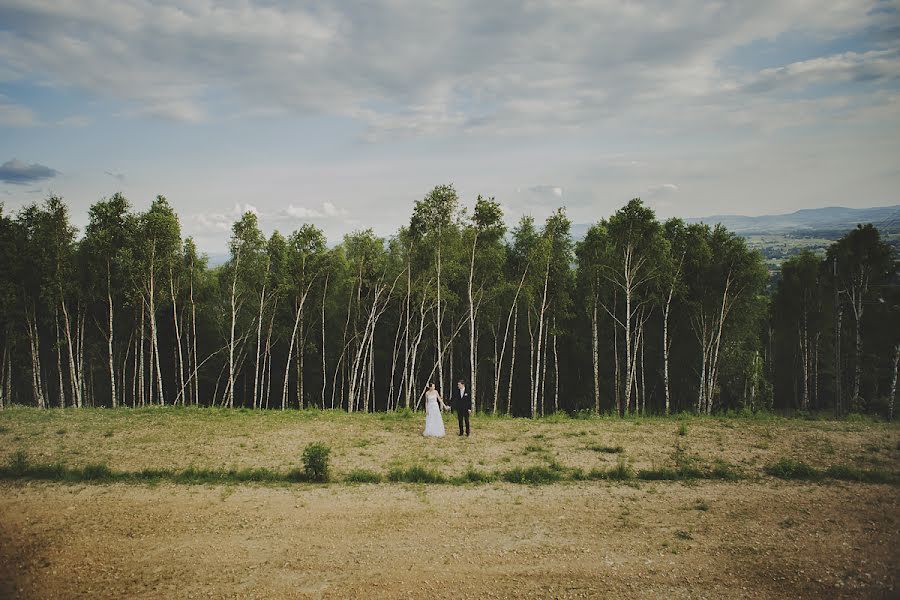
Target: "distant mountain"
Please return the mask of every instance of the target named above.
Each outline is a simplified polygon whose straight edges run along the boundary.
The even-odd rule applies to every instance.
[[[816,230],[849,229],[859,224],[871,223],[880,229],[891,230],[900,229],[900,205],[866,208],[829,207],[814,209],[803,209],[792,213],[777,215],[766,215],[753,217],[738,215],[716,215],[705,217],[684,219],[689,223],[703,222],[710,224],[720,223],[730,230],[740,234],[767,233],[783,233],[801,230]]]
[[[733,215],[720,215],[686,218],[685,222],[692,223],[702,222],[712,225],[720,223],[730,230],[742,235],[764,234],[832,230],[845,231],[861,224],[871,223],[886,233],[891,232],[896,233],[900,232],[900,205],[864,208],[829,207],[813,209],[802,209],[789,214],[753,216]],[[589,228],[589,224],[578,223],[572,225],[571,232],[574,239],[582,239]]]

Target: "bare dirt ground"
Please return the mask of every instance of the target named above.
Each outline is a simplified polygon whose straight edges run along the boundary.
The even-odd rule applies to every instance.
[[[304,443],[324,440],[333,446],[335,475],[360,466],[383,472],[392,465],[427,464],[450,476],[474,464],[486,469],[538,464],[549,456],[569,466],[604,466],[622,456],[637,468],[667,463],[675,440],[705,459],[720,458],[741,467],[749,477],[738,482],[570,482],[541,486],[498,483],[464,486],[395,484],[200,485],[66,484],[7,481],[0,484],[0,598],[520,598],[896,598],[900,569],[900,497],[897,486],[843,482],[801,483],[780,481],[761,474],[761,466],[782,457],[798,458],[820,467],[838,463],[897,470],[898,427],[871,423],[688,419],[686,436],[678,436],[676,420],[539,422],[477,419],[473,439],[421,440],[419,419],[326,415],[222,415],[187,412],[70,411],[39,413],[17,410],[0,412],[0,460],[23,448],[35,462],[62,460],[71,465],[104,462],[118,470],[159,467],[297,466]],[[589,448],[598,444],[622,444],[622,455],[611,455]]]

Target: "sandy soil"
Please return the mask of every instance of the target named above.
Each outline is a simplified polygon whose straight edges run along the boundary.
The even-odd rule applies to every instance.
[[[674,483],[646,483],[636,486],[589,483],[533,487],[498,484],[478,487],[379,485],[274,488],[244,487],[12,484],[0,485],[0,596],[7,598],[493,598],[516,597],[571,598],[896,598],[900,557],[900,500],[895,487],[854,484],[706,483],[690,486]]]
[[[568,467],[607,468],[624,459],[637,469],[671,464],[676,443],[688,454],[706,461],[723,460],[754,476],[766,465],[782,458],[794,458],[822,468],[837,463],[854,464],[862,468],[900,469],[900,426],[887,424],[823,421],[695,418],[686,420],[686,436],[677,435],[680,422],[674,419],[611,419],[551,421],[476,417],[473,423],[473,439],[459,439],[455,434],[455,416],[445,416],[448,437],[438,439],[421,437],[424,415],[401,419],[377,415],[326,413],[150,410],[132,411],[89,410],[41,411],[23,409],[0,411],[0,459],[3,463],[16,449],[24,449],[33,462],[50,463],[60,461],[72,466],[101,462],[116,470],[132,471],[147,468],[183,468],[190,466],[212,468],[266,467],[284,471],[299,466],[303,446],[313,441],[326,442],[332,449],[331,463],[338,475],[360,467],[385,474],[392,466],[427,465],[450,477],[462,473],[470,466],[489,471],[541,464],[553,459]],[[597,447],[622,446],[623,453],[597,452]]]
[[[422,439],[422,419],[324,413],[148,410],[138,411],[43,411],[17,409],[0,411],[0,462],[22,449],[33,463],[106,464],[112,469],[266,467],[282,471],[299,466],[304,444],[322,440],[333,448],[332,464],[336,480],[355,467],[386,473],[392,467],[422,463],[451,477],[472,466],[488,471],[557,461],[567,467],[606,468],[623,459],[637,469],[671,464],[676,446],[703,461],[724,460],[746,475],[739,482],[569,482],[537,487],[499,483],[475,486],[375,484],[201,486],[0,482],[0,598],[507,598],[897,598],[900,572],[900,497],[897,486],[837,482],[789,483],[764,475],[763,466],[782,458],[800,459],[820,468],[839,463],[896,473],[900,464],[900,427],[884,423],[690,418],[681,436],[677,419],[535,421],[475,418],[473,439]],[[620,445],[623,452],[602,451]]]

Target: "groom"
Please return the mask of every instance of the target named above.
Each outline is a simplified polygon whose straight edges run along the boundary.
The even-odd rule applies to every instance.
[[[459,436],[462,436],[465,428],[465,434],[468,438],[470,434],[470,428],[469,417],[472,411],[472,401],[470,396],[467,392],[464,381],[460,380],[457,383],[457,390],[453,392],[452,401],[453,406],[457,413],[459,428]]]

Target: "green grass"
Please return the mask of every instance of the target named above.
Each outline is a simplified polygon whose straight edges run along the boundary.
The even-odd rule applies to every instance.
[[[619,453],[624,453],[624,448],[620,445],[613,446],[598,444],[594,444],[587,446],[587,449],[600,453],[608,453],[612,454]]]
[[[830,466],[821,473],[826,477],[839,480],[869,483],[894,483],[898,481],[897,475],[878,469],[865,470],[854,466],[842,464],[836,464]]]
[[[625,481],[635,479],[635,473],[632,467],[621,460],[617,465],[609,469],[606,473],[605,479],[617,481]]]
[[[563,474],[558,470],[553,468],[541,466],[532,466],[528,467],[516,467],[502,472],[500,475],[503,480],[510,483],[525,484],[545,484],[558,482],[563,479]]]
[[[344,481],[350,483],[382,483],[383,478],[379,473],[366,469],[356,469],[351,471],[344,476]]]
[[[446,483],[447,479],[440,471],[417,465],[405,468],[399,467],[392,468],[388,475],[388,480],[392,482],[419,483],[435,484],[436,483]]]
[[[793,459],[783,458],[775,462],[764,467],[764,472],[778,478],[790,480],[813,480],[821,478],[821,475],[817,469],[803,462]]]

